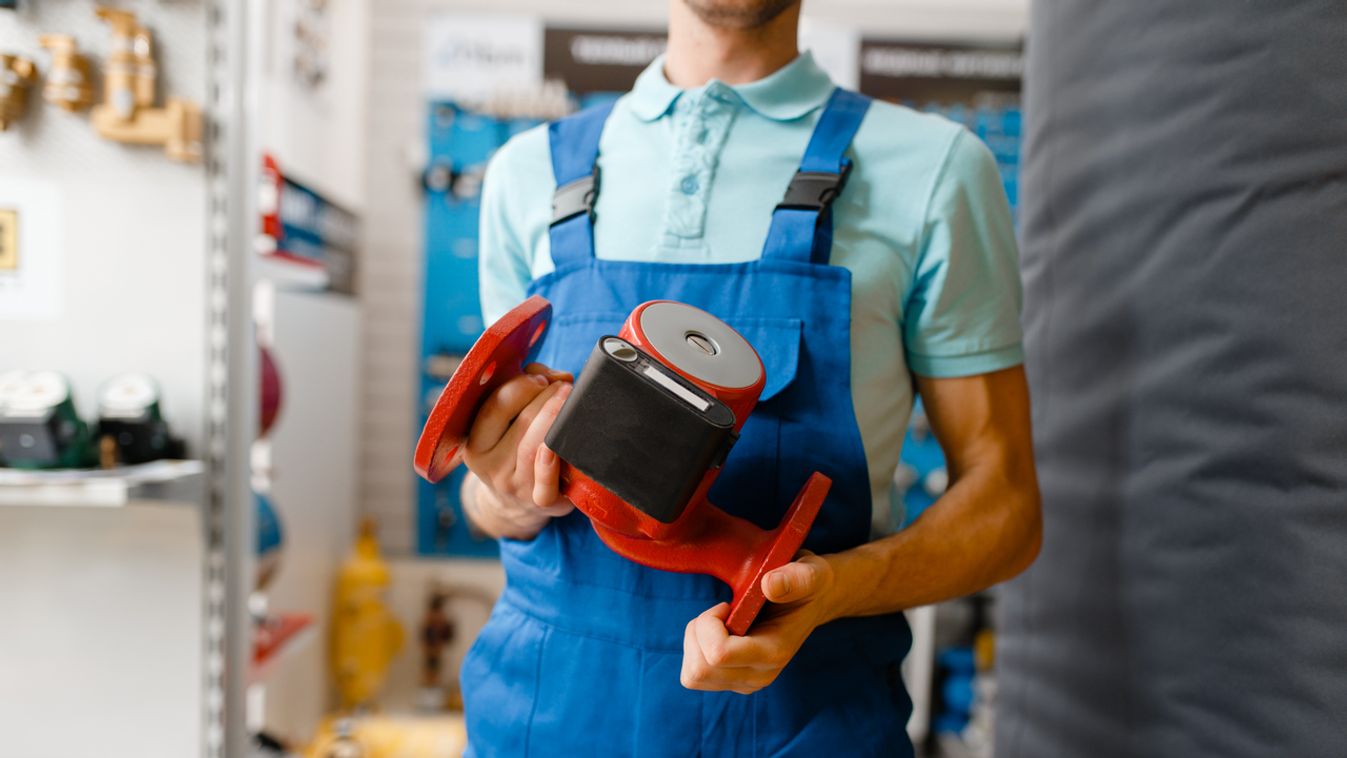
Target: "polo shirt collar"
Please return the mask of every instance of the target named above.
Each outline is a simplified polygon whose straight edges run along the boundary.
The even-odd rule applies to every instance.
[[[780,121],[794,120],[825,104],[835,86],[826,73],[814,60],[811,53],[807,51],[800,54],[788,64],[764,78],[746,84],[729,86],[721,85],[736,93],[745,104],[764,117]],[[637,78],[629,99],[631,111],[643,121],[654,121],[667,114],[677,99],[685,92],[669,82],[664,73],[665,55],[660,55]],[[691,91],[705,89],[709,84]]]

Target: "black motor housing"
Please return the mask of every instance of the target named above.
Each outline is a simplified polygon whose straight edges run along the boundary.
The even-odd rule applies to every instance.
[[[721,466],[736,438],[734,413],[717,399],[622,338],[607,336],[600,338],[575,383],[573,391],[547,435],[546,443],[560,458],[626,502],[665,524],[680,517],[708,470]]]

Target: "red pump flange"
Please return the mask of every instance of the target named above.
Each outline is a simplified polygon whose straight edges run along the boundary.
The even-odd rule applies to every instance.
[[[465,442],[475,416],[485,398],[503,384],[523,373],[524,362],[542,336],[551,317],[551,304],[540,296],[532,296],[487,328],[460,363],[430,413],[414,452],[414,468],[419,475],[433,483],[440,481],[462,462],[461,447]]]
[[[764,574],[790,561],[801,547],[831,486],[831,479],[816,471],[808,479],[776,529],[764,530],[713,505],[705,498],[720,468],[708,469],[684,510],[671,522],[663,522],[627,503],[593,479],[563,460],[561,492],[589,517],[598,536],[615,552],[642,565],[669,571],[708,574],[725,581],[735,592],[726,628],[735,635],[744,635],[766,602],[761,586]],[[628,318],[618,336],[714,397],[734,412],[736,433],[745,424],[765,384],[765,371],[753,347],[725,323],[697,308],[670,301],[653,301],[639,306]],[[484,398],[502,383],[522,373],[525,359],[548,325],[551,309],[547,300],[534,295],[489,328],[465,356],[432,411],[416,448],[415,468],[427,481],[438,482],[462,460],[459,449]]]

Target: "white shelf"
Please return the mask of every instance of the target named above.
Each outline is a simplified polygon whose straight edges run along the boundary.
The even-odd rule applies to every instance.
[[[318,264],[299,261],[272,254],[262,254],[257,256],[253,268],[257,279],[270,281],[280,288],[296,290],[322,292],[327,290],[330,285],[330,278],[323,266]]]
[[[34,471],[14,469],[0,469],[0,507],[77,507],[116,508],[140,502],[177,502],[195,504],[201,501],[204,467],[200,461],[158,461],[149,463],[111,469]]]

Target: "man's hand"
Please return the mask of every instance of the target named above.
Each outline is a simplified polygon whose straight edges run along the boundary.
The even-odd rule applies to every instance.
[[[839,617],[884,614],[967,595],[1014,576],[1034,561],[1041,540],[1041,515],[1030,433],[1029,400],[1023,370],[1017,367],[987,374],[953,379],[916,378],[937,438],[945,452],[952,483],[944,495],[909,526],[893,535],[827,556],[806,555],[764,577],[763,590],[772,603],[744,637],[729,636],[724,624],[730,607],[722,603],[693,620],[686,628],[681,680],[687,688],[751,693],[771,683],[817,626]]]
[[[827,559],[805,551],[796,560],[763,576],[762,589],[772,606],[766,607],[746,636],[730,636],[725,624],[731,606],[723,602],[690,621],[686,628],[681,683],[689,689],[711,691],[731,691],[742,694],[750,694],[772,683],[815,628],[835,617],[831,601],[836,575]]]
[[[572,376],[535,363],[526,367],[525,373],[502,385],[484,401],[474,421],[464,448],[464,461],[473,474],[464,481],[463,502],[468,518],[482,531],[496,537],[529,539],[536,535],[550,519],[570,513],[574,506],[559,494],[560,460],[544,443],[544,439],[570,392]]]

